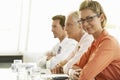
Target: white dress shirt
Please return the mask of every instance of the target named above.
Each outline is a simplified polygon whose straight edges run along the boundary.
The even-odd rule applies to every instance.
[[[88,48],[91,44],[93,40],[93,39],[92,35],[90,35],[86,33],[85,33],[80,40],[78,44],[78,45],[73,53],[67,57],[67,61],[68,61],[63,67],[63,69],[64,73],[68,73],[68,71],[72,66],[74,64],[79,60],[82,54],[86,51],[87,51]]]
[[[45,55],[41,57],[39,61],[38,59],[37,65],[41,68],[45,68],[50,69],[50,60],[47,61],[47,56]],[[60,43],[57,43],[51,50],[46,53],[50,53],[49,52],[51,53],[52,51],[52,54],[56,55],[58,51]]]
[[[47,61],[47,57],[46,54],[39,59],[41,60],[38,60],[37,65],[41,68],[45,68],[49,69],[50,67],[50,60]],[[52,51],[52,54],[56,55],[59,48],[60,43],[58,43],[49,51],[45,53],[49,53],[50,52],[51,53]]]
[[[65,59],[69,56],[70,53],[72,53],[72,50],[73,52],[78,43],[76,40],[72,39],[66,37],[62,42],[58,44],[57,51],[57,55],[53,57],[49,60],[50,68],[51,69],[52,69],[61,61]],[[61,47],[61,49],[58,48]]]

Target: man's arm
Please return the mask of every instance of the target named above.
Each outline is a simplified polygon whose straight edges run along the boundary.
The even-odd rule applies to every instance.
[[[51,51],[49,52],[47,52],[46,55],[47,58],[46,59],[47,61],[51,59],[52,57],[56,55],[57,54],[55,54]]]

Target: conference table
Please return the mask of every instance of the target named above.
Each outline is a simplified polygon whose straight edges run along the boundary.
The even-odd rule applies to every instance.
[[[17,72],[13,72],[11,68],[0,68],[0,80],[50,80],[55,77],[70,77],[66,74],[51,74],[50,75],[49,70],[45,69],[41,69],[41,73],[39,74],[35,74],[31,76],[28,76],[27,74],[27,79],[26,77],[25,79],[26,75],[25,73],[27,72],[23,73],[22,74],[23,78],[19,79],[18,77],[18,73]],[[19,72],[19,74],[20,74],[20,73]]]

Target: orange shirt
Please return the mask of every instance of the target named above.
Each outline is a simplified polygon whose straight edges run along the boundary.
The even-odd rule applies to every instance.
[[[111,36],[104,30],[98,38],[93,42],[91,46],[85,54],[83,54],[83,55],[80,59],[80,61],[74,65],[81,67],[79,68],[82,68],[79,78],[79,80],[91,80],[95,79],[96,80],[120,80],[120,46],[117,40],[115,39]]]

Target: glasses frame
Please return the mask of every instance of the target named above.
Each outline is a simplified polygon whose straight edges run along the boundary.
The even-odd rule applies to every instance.
[[[89,23],[90,22],[96,17],[99,17],[101,15],[97,14],[95,15],[86,17],[86,19],[81,19],[76,22],[79,22],[83,24],[84,24],[85,21]]]

